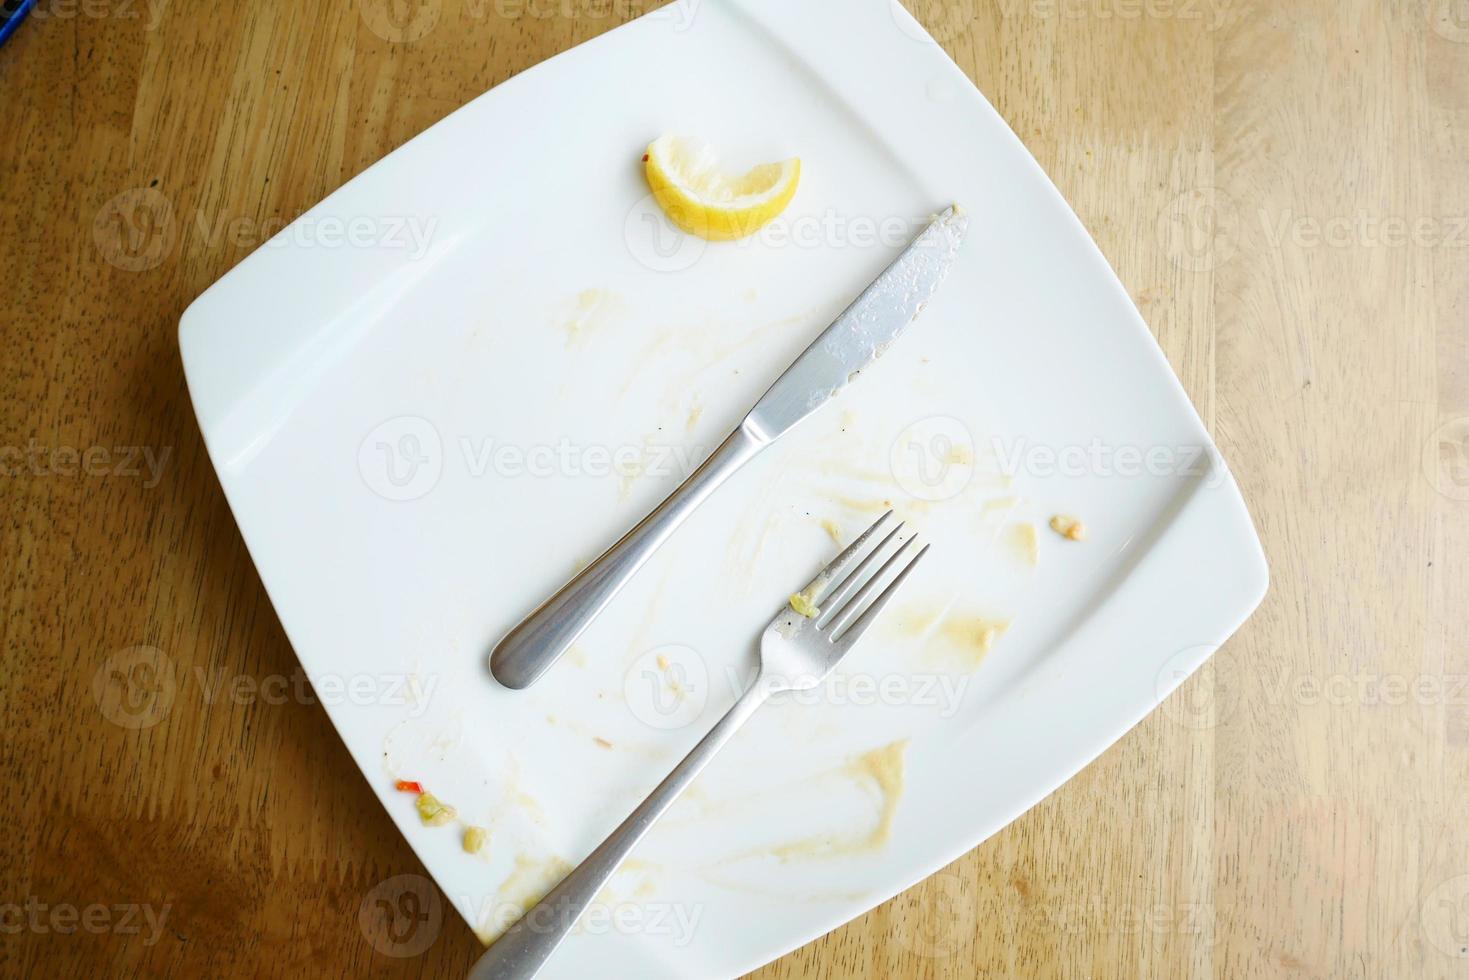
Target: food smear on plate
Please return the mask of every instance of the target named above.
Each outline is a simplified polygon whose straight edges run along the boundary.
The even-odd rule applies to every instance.
[[[968,669],[974,669],[980,666],[998,640],[1010,627],[1010,621],[982,615],[965,614],[946,618],[939,626],[936,637],[928,646],[928,656],[939,661],[953,663]]]
[[[783,212],[793,198],[800,178],[800,159],[795,157],[754,167],[740,175],[729,175],[720,168],[716,152],[703,142],[666,134],[651,142],[643,156],[645,177],[657,203],[676,226],[689,234],[715,242],[747,238]]]
[[[1035,525],[1028,522],[1020,522],[1009,525],[1006,532],[1008,542],[1017,555],[1029,565],[1033,567],[1038,564],[1039,556],[1039,546],[1038,533]]]
[[[573,869],[569,863],[556,856],[538,859],[518,853],[513,869],[499,887],[487,915],[475,931],[485,945],[490,945],[535,905]]]
[[[868,829],[852,833],[833,832],[740,852],[716,863],[725,865],[757,857],[773,856],[782,861],[831,859],[869,853],[883,848],[891,838],[893,824],[904,789],[904,754],[910,740],[904,738],[863,753],[851,759],[834,774],[850,779],[869,790],[875,798],[878,810],[876,819]]]
[[[982,516],[988,516],[995,513],[1007,513],[1019,505],[1021,499],[1016,496],[1011,495],[992,498],[986,501],[982,506]]]
[[[601,288],[588,288],[580,291],[562,317],[561,326],[566,335],[567,347],[581,347],[594,332],[609,319],[622,310],[622,302],[611,291]]]
[[[1059,514],[1052,517],[1049,522],[1050,528],[1059,535],[1071,541],[1079,542],[1086,539],[1086,529],[1082,522],[1073,516]]]

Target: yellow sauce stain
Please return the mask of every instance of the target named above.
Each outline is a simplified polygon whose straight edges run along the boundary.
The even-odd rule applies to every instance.
[[[964,445],[957,445],[952,447],[945,457],[945,462],[955,465],[972,465],[974,462],[974,456],[971,448]]]
[[[883,499],[879,500],[854,498],[845,496],[833,496],[831,499],[840,506],[853,511],[869,513],[881,513],[893,507],[892,499]]]
[[[619,865],[619,870],[632,872],[639,871],[649,872],[661,870],[663,866],[659,863],[645,859],[633,857],[629,857]]]
[[[996,642],[1009,628],[1010,622],[981,616],[966,616],[946,619],[940,627],[940,635],[951,653],[956,655],[963,664],[971,668],[979,667]]]
[[[589,288],[579,292],[560,326],[566,334],[567,347],[579,347],[584,344],[589,334],[619,310],[621,305],[616,296],[608,290],[599,288]]]
[[[575,666],[581,668],[585,668],[588,663],[587,657],[584,649],[579,644],[573,644],[566,652],[567,659]]]
[[[633,487],[639,478],[644,474],[646,467],[646,460],[641,458],[618,467],[619,477],[618,496],[620,500],[626,500],[629,496]]]
[[[1039,553],[1038,533],[1035,526],[1028,522],[1022,522],[1009,525],[1006,529],[1006,540],[1014,552],[1031,567],[1038,565]]]
[[[901,634],[910,636],[921,637],[930,633],[943,612],[943,607],[924,604],[904,606],[892,620],[892,627]]]
[[[1017,496],[1004,496],[986,500],[981,509],[982,516],[988,516],[1001,512],[1008,512],[1016,507],[1020,501]]]
[[[904,754],[909,740],[903,739],[860,755],[847,764],[842,771],[845,775],[873,787],[879,803],[878,820],[868,833],[844,837],[820,836],[770,848],[768,853],[784,861],[795,859],[815,859],[854,855],[874,851],[886,845],[891,836],[893,822],[904,787]]]
[[[843,544],[843,538],[840,526],[833,519],[825,518],[820,521],[821,528],[829,535],[833,542],[839,545]]]
[[[694,429],[702,415],[704,409],[702,403],[696,401],[692,406],[689,412],[686,423],[686,429],[690,431]]]
[[[545,812],[538,800],[523,791],[516,791],[512,797],[514,802],[523,810],[531,821],[539,825],[544,825],[546,821]]]
[[[534,859],[520,853],[515,859],[515,866],[496,892],[495,909],[492,913],[492,921],[482,923],[475,931],[483,943],[489,945],[499,938],[520,916],[511,917],[500,911],[518,907],[521,915],[532,908],[571,871],[571,865],[558,857]]]

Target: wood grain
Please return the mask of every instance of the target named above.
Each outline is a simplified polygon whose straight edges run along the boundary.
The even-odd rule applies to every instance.
[[[1080,214],[1137,302],[1239,479],[1270,556],[1272,588],[1259,612],[1200,675],[1077,778],[982,847],[871,913],[758,972],[763,978],[1181,976],[1452,977],[1469,973],[1469,321],[1469,9],[1453,0],[914,0],[913,7],[1026,142]],[[183,307],[268,235],[367,165],[487,88],[650,7],[642,2],[417,0],[165,4],[158,0],[46,0],[0,54],[3,252],[0,521],[0,760],[10,813],[0,844],[0,972],[7,976],[461,975],[479,949],[470,931],[428,893],[404,892],[393,882],[423,871],[376,804],[307,687],[281,701],[219,682],[300,675],[240,541],[195,428],[176,353],[175,327]],[[384,956],[358,918],[380,898],[420,915],[431,942],[415,956]]]

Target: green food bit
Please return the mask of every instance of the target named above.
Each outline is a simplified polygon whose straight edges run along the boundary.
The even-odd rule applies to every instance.
[[[457,812],[454,808],[443,803],[431,793],[425,792],[417,797],[416,804],[418,812],[423,823],[429,826],[441,826],[454,820],[457,816]]]

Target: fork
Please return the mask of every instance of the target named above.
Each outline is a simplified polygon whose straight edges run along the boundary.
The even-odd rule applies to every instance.
[[[760,637],[760,667],[755,679],[723,717],[651,793],[593,852],[483,954],[469,974],[471,980],[526,980],[537,973],[628,854],[727,741],[769,697],[777,693],[810,689],[821,683],[875,621],[898,588],[928,550],[928,544],[913,552],[917,537],[904,534],[903,522],[898,522],[872,548],[868,546],[893,515],[889,509],[817,575],[768,625]],[[804,611],[796,610],[798,596]]]

